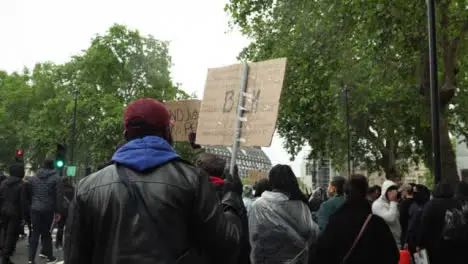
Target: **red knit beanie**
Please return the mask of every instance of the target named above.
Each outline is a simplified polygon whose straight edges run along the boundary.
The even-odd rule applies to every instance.
[[[129,104],[126,109],[124,115],[124,128],[126,133],[133,135],[142,135],[147,134],[154,131],[160,131],[165,128],[171,125],[171,118],[169,112],[164,104],[154,99],[148,98],[143,98],[135,101]]]

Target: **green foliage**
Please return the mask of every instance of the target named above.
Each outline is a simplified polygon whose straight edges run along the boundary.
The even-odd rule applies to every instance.
[[[427,170],[424,174],[424,181],[425,179],[424,185],[428,187],[430,190],[434,190],[435,183],[433,175],[431,171],[429,170]]]
[[[129,29],[122,25],[114,25],[103,35],[97,35],[91,42],[90,47],[72,58],[66,63],[59,65],[51,63],[38,63],[31,72],[8,74],[0,71],[0,140],[2,144],[0,151],[0,165],[9,163],[14,154],[14,149],[20,146],[24,148],[27,160],[35,166],[55,153],[55,143],[64,143],[70,146],[71,136],[72,115],[74,106],[73,90],[79,90],[76,124],[77,140],[75,151],[75,164],[95,167],[108,161],[117,146],[123,141],[122,115],[126,105],[133,100],[143,97],[149,97],[164,101],[188,97],[188,95],[171,82],[170,69],[172,64],[167,42],[157,40],[150,36],[143,36],[138,31]]]
[[[241,178],[241,181],[243,185],[251,185],[248,178]]]
[[[242,0],[231,0],[226,6],[226,11],[231,15],[233,24],[253,41],[239,56],[244,59],[257,61],[280,57],[288,57],[288,69],[281,101],[278,124],[279,134],[286,139],[286,146],[292,156],[296,155],[305,143],[312,146],[311,158],[331,157],[335,164],[345,164],[347,147],[346,130],[346,110],[344,102],[344,91],[348,88],[353,160],[371,171],[383,170],[388,178],[397,178],[408,170],[410,163],[418,163],[422,160],[431,165],[430,129],[429,125],[427,67],[427,43],[426,4],[419,1],[358,1],[262,0],[258,1]],[[443,97],[451,92],[456,79],[452,72],[458,58],[465,60],[466,48],[460,48],[459,54],[450,53],[452,48],[458,48],[458,40],[463,39],[468,28],[466,5],[453,1],[438,1],[440,43],[442,63],[440,69],[443,102],[444,116],[450,123],[450,129],[460,134],[467,129],[459,128],[460,121],[468,118],[467,107],[457,107],[458,103],[465,106],[467,89],[460,87],[462,91],[453,102],[450,97]],[[450,142],[445,142],[442,155],[450,159],[446,164],[453,164],[454,159],[450,152]],[[448,108],[449,103],[455,106],[459,115],[455,115]],[[448,126],[441,133],[448,137]],[[454,180],[453,170],[447,173]]]
[[[194,150],[188,142],[175,142],[174,145],[174,147],[177,153],[185,160],[193,164],[195,164],[197,156],[196,150]]]

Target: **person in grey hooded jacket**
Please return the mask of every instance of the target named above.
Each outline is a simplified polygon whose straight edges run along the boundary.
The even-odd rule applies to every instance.
[[[40,237],[41,239],[43,249],[42,253],[48,257],[47,263],[55,263],[56,259],[53,255],[52,245],[51,228],[54,221],[54,217],[60,218],[61,207],[63,198],[62,183],[56,170],[54,170],[54,164],[52,160],[46,160],[42,169],[39,170],[37,176],[30,177],[27,187],[26,196],[29,211],[30,222],[32,225],[32,232],[30,240],[29,255],[29,263],[35,263],[36,253]]]
[[[402,229],[399,220],[398,201],[398,187],[393,181],[385,180],[382,186],[382,191],[381,195],[377,200],[373,202],[372,207],[372,213],[380,217],[385,220],[389,227],[393,235],[395,240],[398,248],[401,248],[401,233]]]

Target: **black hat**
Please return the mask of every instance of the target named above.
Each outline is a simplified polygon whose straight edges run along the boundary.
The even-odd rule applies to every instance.
[[[10,176],[14,177],[23,178],[25,174],[25,169],[23,164],[21,163],[16,163],[9,166],[9,172]]]

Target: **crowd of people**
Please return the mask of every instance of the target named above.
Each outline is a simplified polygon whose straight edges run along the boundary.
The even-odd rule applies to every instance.
[[[123,117],[125,143],[116,150],[111,160],[94,173],[81,180],[74,188],[65,178],[61,179],[53,168],[53,161],[47,161],[34,177],[24,180],[24,165],[17,163],[10,166],[10,175],[0,184],[0,226],[3,263],[9,263],[24,222],[30,228],[29,247],[29,263],[34,263],[39,242],[43,245],[40,253],[49,264],[56,261],[52,249],[51,228],[55,223],[59,228],[54,246],[59,249],[64,241],[64,260],[66,264],[124,264],[169,263],[296,264],[302,263],[319,264],[398,264],[402,251],[416,253],[426,250],[432,264],[445,263],[465,263],[463,248],[468,244],[468,183],[460,182],[455,191],[448,184],[438,184],[432,192],[424,185],[400,185],[388,180],[380,186],[369,187],[365,176],[333,177],[327,189],[319,188],[308,196],[301,191],[296,177],[289,165],[275,165],[266,177],[252,186],[242,184],[236,166],[231,174],[227,169],[227,161],[216,155],[204,152],[195,142],[196,135],[192,133],[189,138],[193,147],[200,150],[195,165],[184,161],[173,149],[171,116],[163,104],[153,99],[139,99],[128,105]]]
[[[67,219],[69,204],[73,198],[74,194],[74,187],[68,178],[61,178],[55,169],[53,160],[46,160],[36,176],[25,178],[25,170],[23,162],[16,162],[9,167],[9,177],[4,177],[0,185],[0,243],[2,259],[2,264],[12,264],[11,258],[15,252],[18,239],[26,236],[24,227],[28,227],[29,232],[28,239],[29,253],[28,255],[29,263],[35,263],[38,248],[40,242],[41,248],[39,255],[41,258],[45,259],[46,263],[55,263],[57,260],[53,253],[52,229],[57,226],[57,233],[55,243],[56,249],[61,249],[63,245],[63,234]]]

